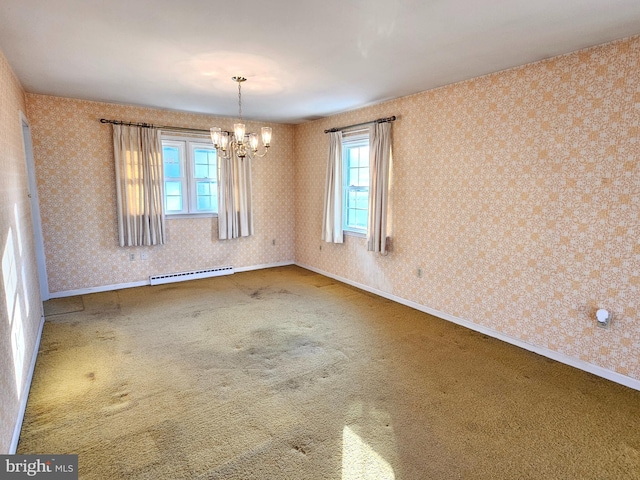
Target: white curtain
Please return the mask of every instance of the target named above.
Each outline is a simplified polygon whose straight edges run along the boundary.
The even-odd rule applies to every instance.
[[[164,191],[162,149],[159,129],[131,126],[113,125],[114,158],[115,162],[119,242],[120,246],[163,245],[166,241],[165,218],[163,209]]]
[[[251,160],[248,156],[241,160],[232,150],[228,159],[217,157],[220,164],[219,195],[219,204],[218,221],[219,239],[229,239],[253,235],[254,231],[252,203],[252,191]]]
[[[370,164],[369,212],[367,238],[367,250],[387,254],[388,227],[387,221],[391,163],[392,159],[391,136],[391,123],[386,122],[375,124],[370,137]]]
[[[321,239],[329,243],[343,243],[342,210],[342,193],[343,183],[342,179],[343,175],[342,164],[342,132],[330,132],[329,143],[329,153],[327,166],[324,199],[323,226]]]

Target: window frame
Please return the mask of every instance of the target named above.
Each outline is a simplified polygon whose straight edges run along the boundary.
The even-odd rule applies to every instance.
[[[363,237],[367,237],[368,227],[368,221],[370,190],[370,181],[366,186],[358,185],[348,185],[350,165],[349,150],[357,148],[367,147],[367,154],[370,148],[370,131],[360,131],[344,133],[341,144],[342,152],[342,172],[343,176],[342,195],[342,226],[344,234]],[[350,192],[362,192],[367,191],[367,209],[366,207],[367,225],[364,227],[360,227],[348,225],[349,195]],[[367,158],[367,176],[370,180],[369,162],[369,158]],[[355,168],[363,168],[359,166]]]
[[[182,136],[162,135],[161,140],[164,154],[164,146],[175,146],[179,148],[180,154],[180,161],[182,177],[164,177],[164,185],[166,191],[166,181],[180,181],[182,186],[182,210],[169,212],[166,207],[167,196],[165,190],[163,201],[163,207],[166,218],[195,218],[218,217],[218,192],[219,186],[220,164],[217,152],[210,139],[203,137],[188,137]],[[197,205],[197,182],[204,179],[195,177],[195,149],[206,149],[216,152],[216,177],[213,183],[215,186],[216,210],[198,210]],[[164,157],[163,155],[163,177],[164,175]]]

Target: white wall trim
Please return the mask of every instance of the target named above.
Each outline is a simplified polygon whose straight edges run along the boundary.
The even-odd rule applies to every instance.
[[[60,298],[101,292],[117,290],[128,288],[150,285],[149,279],[143,281],[131,282],[119,284],[105,285],[104,286],[92,287],[82,289],[63,291],[50,293],[50,298]]]
[[[45,320],[45,316],[41,316],[36,339],[31,360],[31,363],[22,394],[18,415],[15,426],[11,443],[9,449],[9,454],[12,455],[16,453],[17,448],[26,409],[29,394],[37,359]]]
[[[236,272],[241,272],[257,270],[276,267],[293,265],[296,263],[293,261],[281,261],[283,262],[278,262],[253,266],[241,267],[234,267]]]
[[[145,281],[140,281],[92,287],[81,289],[56,292],[50,293],[50,298],[59,298],[103,292],[150,285],[150,280],[143,280]],[[291,265],[296,263],[292,261],[274,262],[273,263],[241,267],[234,267],[235,272],[240,272],[256,270],[275,267]]]
[[[552,350],[545,347],[538,346],[487,327],[454,316],[397,296],[324,271],[301,263],[296,261],[296,265],[361,289],[399,303],[448,321],[535,353],[562,363],[596,375],[631,388],[640,391],[640,380],[616,372]]]

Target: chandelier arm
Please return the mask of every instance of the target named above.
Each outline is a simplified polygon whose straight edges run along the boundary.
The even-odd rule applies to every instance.
[[[252,157],[262,158],[266,156],[269,150],[267,149],[269,148],[264,147],[264,153],[260,154],[256,151],[256,152],[251,151]]]
[[[230,152],[226,150],[218,149],[216,149],[220,158],[225,159],[231,158],[230,157]]]

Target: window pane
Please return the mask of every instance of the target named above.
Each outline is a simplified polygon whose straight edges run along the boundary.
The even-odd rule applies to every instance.
[[[352,147],[347,151],[349,152],[348,156],[349,166],[357,168],[359,165],[359,149],[357,148]]]
[[[163,146],[163,151],[164,173],[165,177],[173,178],[177,178],[181,177],[180,164],[180,151],[178,147],[170,146]]]
[[[200,195],[211,195],[211,183],[207,182],[198,182],[197,185],[197,194]]]
[[[369,167],[369,148],[368,146],[364,146],[359,148],[359,166],[362,167]]]
[[[194,165],[195,163],[194,174],[195,178],[217,178],[216,171],[217,171],[216,164],[217,158],[216,149],[194,149]]]
[[[198,196],[197,201],[197,206],[198,210],[210,210],[212,206],[211,203],[211,197],[209,196]]]
[[[360,209],[368,210],[368,192],[357,192],[356,198],[355,202],[354,207]]]
[[[360,168],[359,171],[359,176],[358,185],[363,186],[368,186],[369,184],[369,169],[367,168]]]
[[[356,197],[357,192],[352,190],[348,192],[346,209],[354,208],[355,207]]]
[[[179,163],[179,148],[175,146],[163,146],[163,157],[165,162],[178,163]]]
[[[182,211],[182,197],[172,196],[170,197],[166,197],[166,208],[167,212],[171,212]]]
[[[178,178],[181,176],[180,173],[180,165],[178,164],[165,163],[165,168],[164,172],[165,178]]]
[[[349,227],[354,227],[355,225],[355,210],[353,209],[348,209],[347,211],[346,226]]]
[[[348,186],[368,186],[368,168],[350,168],[348,172]]]
[[[351,228],[366,229],[367,225],[367,216],[368,218],[367,210],[357,209],[353,208],[347,210],[347,216],[346,227]]]
[[[215,149],[195,149],[195,153],[194,155],[196,164],[214,164],[216,159],[216,153]]]
[[[181,182],[172,181],[168,181],[166,182],[165,183],[165,195],[168,196],[181,196],[182,194],[182,187]]]
[[[202,181],[196,183],[196,207],[198,211],[217,211],[217,195],[216,182]]]
[[[207,178],[208,176],[209,171],[209,167],[206,165],[195,164],[195,178]]]
[[[368,186],[369,182],[369,157],[368,159],[369,146],[347,146],[345,158],[346,158],[347,186]]]
[[[366,229],[368,216],[368,202],[369,198],[368,191],[356,190],[351,190],[347,192],[346,201],[346,217],[345,226],[349,228]]]
[[[355,211],[355,223],[357,227],[362,228],[366,228],[367,226],[367,211],[365,210],[360,210],[360,209]]]

